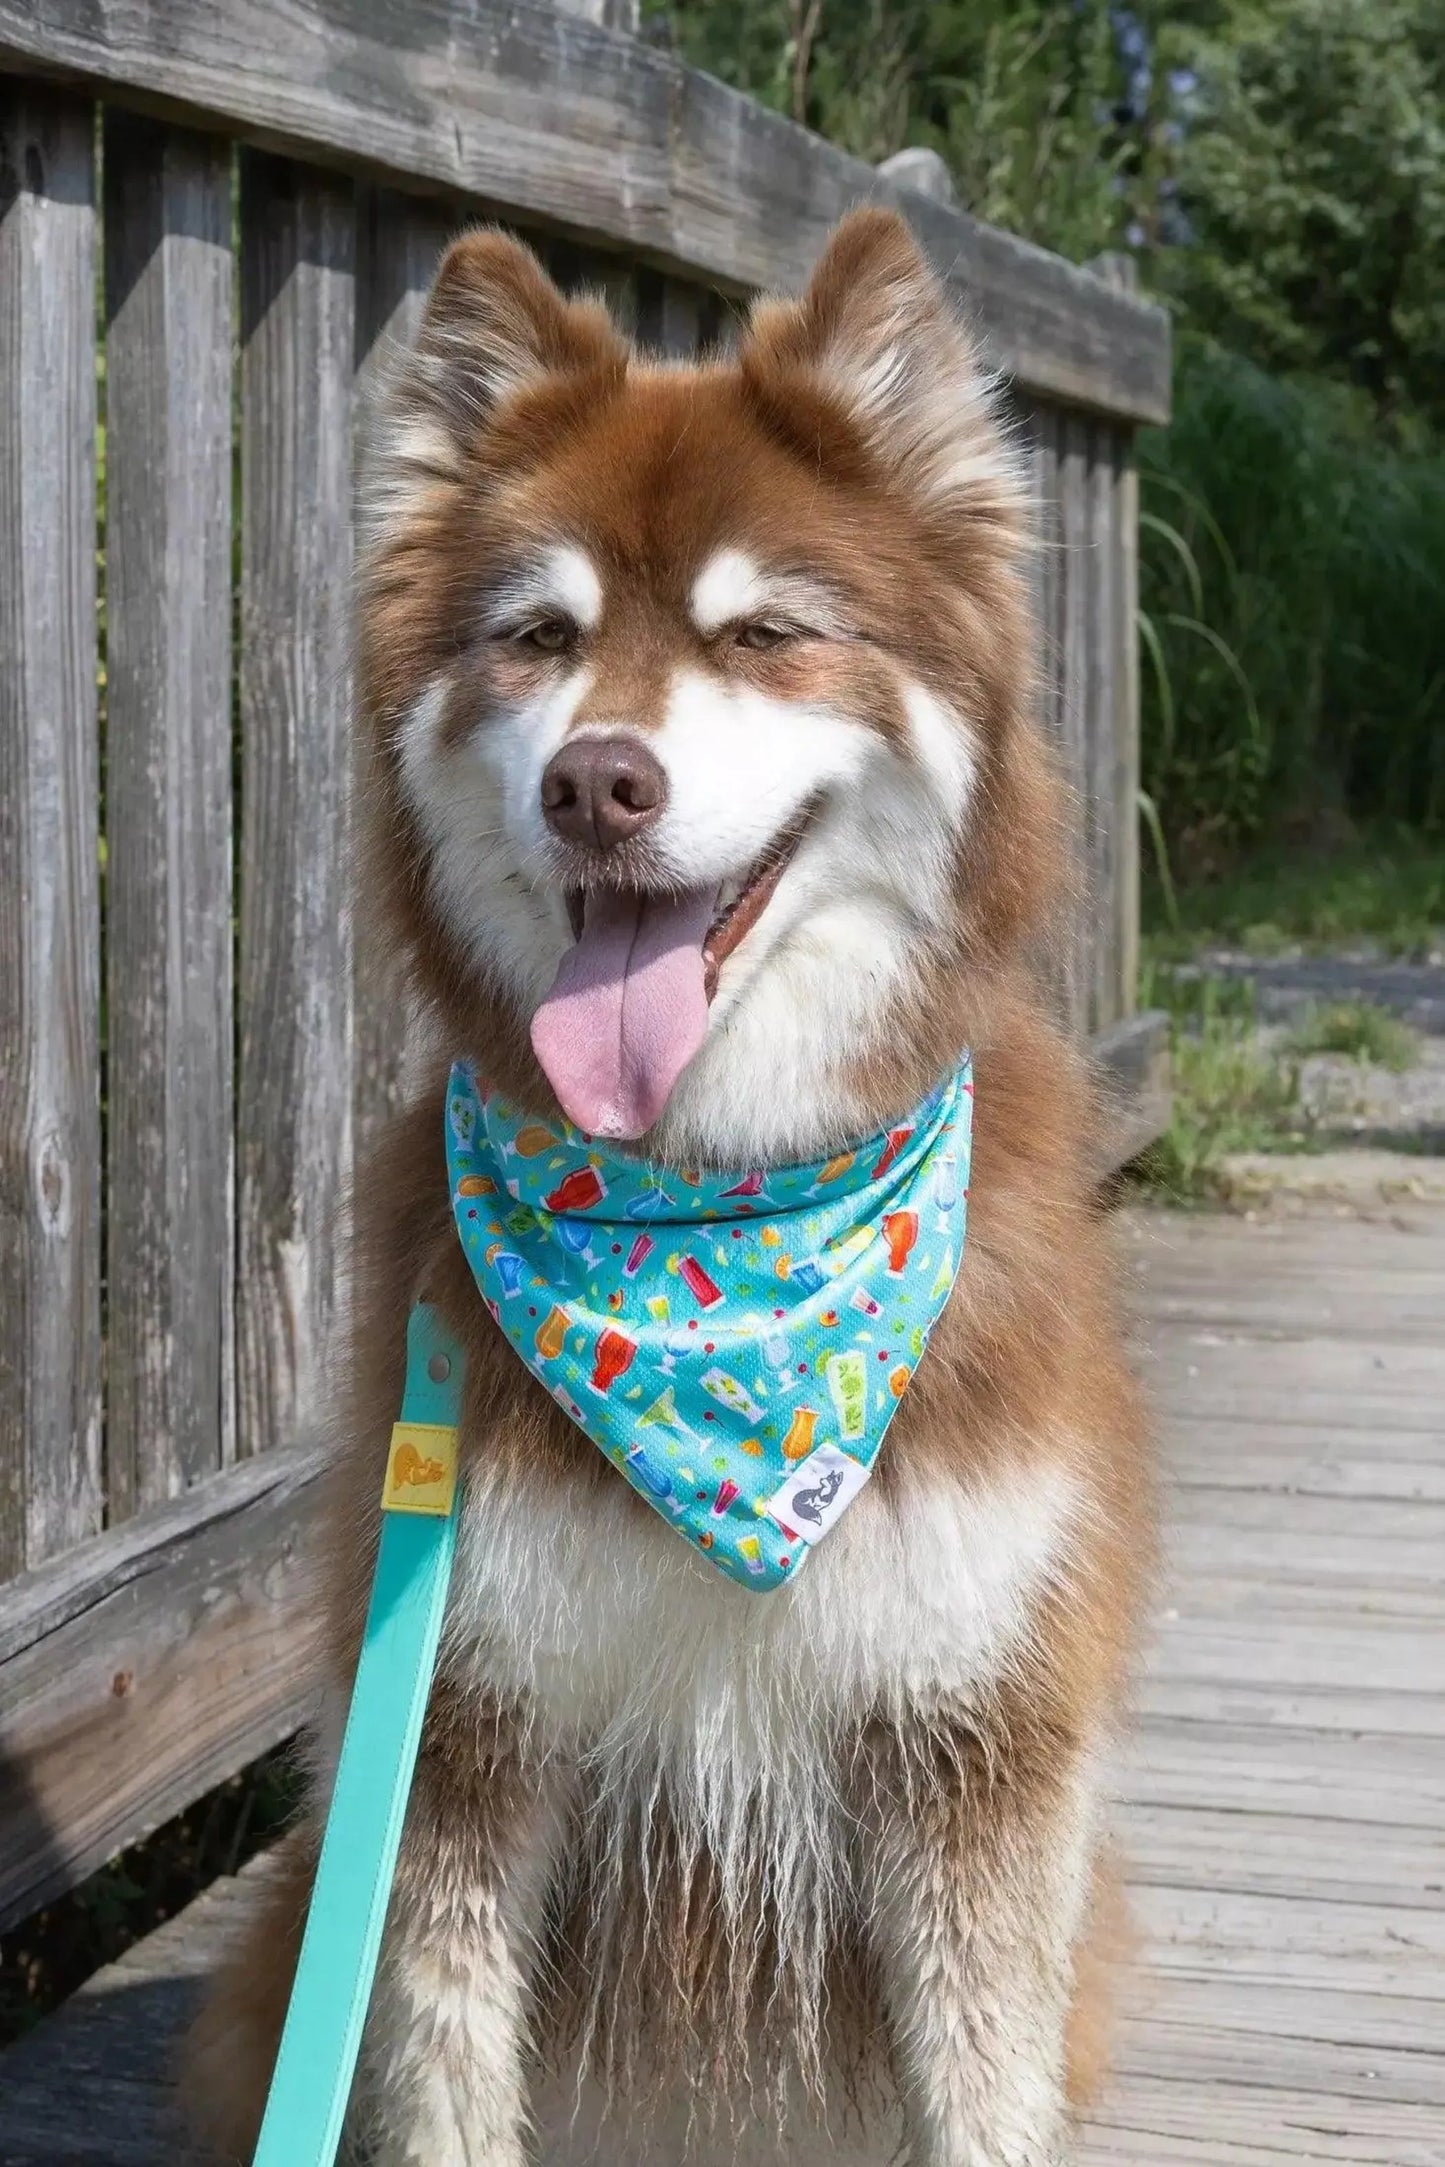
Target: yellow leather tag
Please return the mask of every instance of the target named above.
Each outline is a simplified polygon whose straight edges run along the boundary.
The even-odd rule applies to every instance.
[[[452,1509],[457,1470],[457,1430],[451,1426],[398,1421],[393,1427],[381,1503],[384,1510],[445,1517]]]

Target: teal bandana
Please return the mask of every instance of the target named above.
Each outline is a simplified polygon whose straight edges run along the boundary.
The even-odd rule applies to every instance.
[[[907,1122],[824,1162],[729,1175],[653,1169],[560,1123],[545,1125],[502,1100],[463,1063],[453,1067],[448,1096],[448,1163],[456,1221],[472,1271],[494,1319],[530,1369],[643,1498],[729,1578],[757,1592],[781,1585],[859,1493],[957,1274],[965,1238],[973,1085],[968,1058]]]

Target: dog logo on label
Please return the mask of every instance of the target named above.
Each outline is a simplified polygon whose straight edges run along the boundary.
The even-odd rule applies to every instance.
[[[836,1497],[844,1481],[844,1471],[835,1467],[827,1472],[816,1486],[796,1491],[793,1495],[790,1508],[793,1517],[820,1528],[824,1512]]]
[[[870,1472],[869,1466],[830,1443],[815,1447],[768,1502],[766,1511],[791,1542],[798,1541],[810,1546],[821,1538],[863,1487]]]

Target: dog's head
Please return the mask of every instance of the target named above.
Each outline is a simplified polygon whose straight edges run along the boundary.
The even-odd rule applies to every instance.
[[[447,255],[376,444],[362,592],[362,682],[379,754],[378,789],[392,903],[455,1051],[511,1063],[510,1089],[544,1091],[525,1041],[566,1113],[586,1131],[744,1161],[813,1147],[927,1088],[968,1029],[949,993],[964,968],[994,969],[1018,948],[1039,882],[1048,790],[1031,728],[1024,477],[971,344],[897,217],[869,210],[838,228],[802,301],[760,303],[735,357],[673,366],[634,353],[597,303],[566,301],[525,248],[492,231],[461,238]]]

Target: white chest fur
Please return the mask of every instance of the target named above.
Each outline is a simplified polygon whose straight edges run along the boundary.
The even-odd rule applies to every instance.
[[[452,1677],[530,1702],[548,1732],[597,1750],[649,1742],[663,1758],[725,1755],[743,1771],[797,1751],[801,1735],[876,1711],[986,1693],[1025,1634],[1037,1595],[1066,1569],[1077,1496],[1062,1463],[1043,1462],[979,1489],[907,1483],[867,1488],[793,1581],[777,1592],[757,1597],[729,1583],[659,1519],[639,1513],[618,1479],[579,1503],[565,1490],[497,1483],[473,1484],[465,1507],[446,1636],[446,1665]]]

